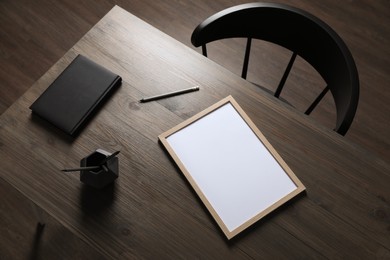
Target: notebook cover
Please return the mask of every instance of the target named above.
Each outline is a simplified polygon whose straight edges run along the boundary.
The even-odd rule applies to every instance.
[[[68,134],[72,136],[76,135],[90,117],[114,89],[121,84],[121,77],[114,73],[99,65],[82,55],[78,55],[30,107],[33,113],[46,120]]]

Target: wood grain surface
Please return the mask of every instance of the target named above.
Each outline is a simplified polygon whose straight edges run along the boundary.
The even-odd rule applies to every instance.
[[[80,237],[71,232],[52,217],[43,213],[45,225],[41,230],[37,224],[37,217],[35,205],[20,193],[15,191],[13,187],[0,178],[0,189],[3,194],[2,202],[0,208],[0,221],[2,224],[0,228],[1,237],[0,240],[0,249],[1,259],[89,259],[93,260],[102,259],[107,259],[105,255],[100,253],[81,239]]]
[[[325,126],[267,95],[256,87],[120,8],[115,7],[34,84],[30,89],[0,116],[0,155],[2,159],[1,177],[88,244],[109,258],[206,258],[235,259],[264,258],[358,258],[366,259],[390,257],[389,225],[390,177],[390,164],[364,148],[337,134]],[[157,141],[157,136],[228,95],[232,95],[306,187],[307,193],[290,203],[229,242],[225,238],[194,192]],[[71,139],[40,120],[32,117],[28,107],[48,86],[79,52],[122,76],[123,84],[76,139]],[[109,151],[120,150],[120,175],[115,184],[101,191],[90,190],[79,182],[78,175],[64,174],[58,170],[78,164],[80,159],[99,147]],[[138,103],[142,97],[193,86],[200,85],[200,91],[155,102]]]
[[[158,1],[150,0],[82,0],[78,1],[68,0],[55,1],[51,0],[2,0],[0,6],[0,114],[19,97],[61,57],[102,17],[116,4],[127,10],[193,49],[190,40],[191,33],[200,22],[209,16],[227,7],[249,2],[245,0],[199,0],[195,1],[162,0]],[[334,0],[275,0],[274,2],[286,3],[310,12],[330,25],[345,41],[356,61],[360,79],[361,94],[357,114],[350,130],[345,137],[367,148],[385,159],[390,158],[390,135],[388,130],[390,123],[388,100],[390,99],[389,83],[390,19],[390,0],[378,0],[340,1]],[[290,53],[283,49],[261,42],[254,41],[248,79],[274,91],[288,61]],[[298,59],[282,96],[302,112],[324,84],[306,63]],[[209,57],[240,76],[245,44],[245,41],[225,41],[209,47]],[[319,108],[311,116],[324,125],[330,128],[334,126],[334,104],[329,94]]]

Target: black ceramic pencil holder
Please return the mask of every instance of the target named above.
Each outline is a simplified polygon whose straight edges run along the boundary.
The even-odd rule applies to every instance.
[[[91,170],[84,170],[80,171],[80,181],[87,185],[91,186],[95,188],[100,189],[108,185],[113,182],[118,178],[119,174],[119,162],[117,157],[112,157],[105,162],[103,161],[112,154],[101,149],[97,149],[97,150],[84,158],[80,162],[80,167],[102,166],[97,169]]]

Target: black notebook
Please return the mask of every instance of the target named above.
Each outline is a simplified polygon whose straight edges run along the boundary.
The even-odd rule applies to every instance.
[[[42,94],[30,107],[33,113],[46,120],[65,132],[72,136],[76,135],[86,122],[113,90],[121,84],[121,77],[105,68],[99,65],[82,55],[78,55]]]

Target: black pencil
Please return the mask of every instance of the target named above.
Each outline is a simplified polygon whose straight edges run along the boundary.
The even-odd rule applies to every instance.
[[[171,92],[154,96],[143,98],[139,101],[142,102],[147,102],[160,99],[169,97],[186,93],[190,92],[197,91],[199,90],[199,86],[194,86],[196,87],[193,87],[181,90]]]

